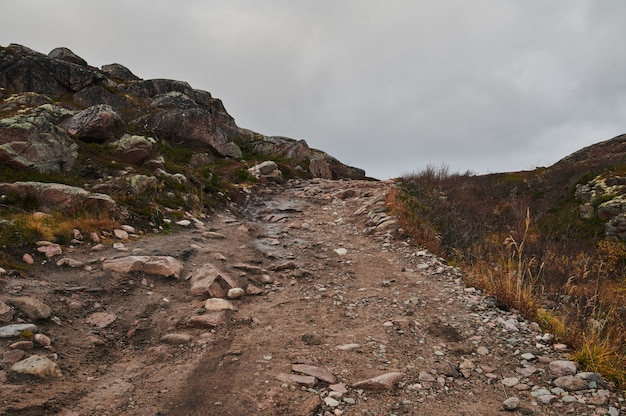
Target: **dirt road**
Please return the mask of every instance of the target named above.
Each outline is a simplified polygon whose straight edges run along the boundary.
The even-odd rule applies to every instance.
[[[65,249],[63,256],[82,262],[82,267],[59,266],[39,254],[30,271],[0,277],[0,294],[5,298],[29,296],[51,306],[54,318],[34,322],[53,342],[46,350],[36,343],[25,355],[43,355],[57,363],[63,377],[39,378],[14,373],[6,361],[0,375],[0,412],[10,415],[433,415],[561,414],[618,415],[624,402],[593,374],[568,375],[554,363],[567,358],[566,352],[557,352],[550,336],[512,312],[501,311],[477,289],[463,286],[461,271],[399,237],[396,221],[385,213],[384,195],[394,184],[387,182],[333,181],[295,181],[251,194],[247,206],[214,215],[196,226],[124,241],[124,249],[114,249],[111,244],[96,253],[87,244]],[[234,310],[223,311],[219,322],[198,321],[195,317],[210,316],[205,297],[191,296],[188,276],[208,262],[237,281],[249,294],[230,301]],[[103,260],[132,255],[173,256],[185,265],[180,280],[141,272],[122,273],[102,269]],[[560,376],[586,380],[585,389],[555,383]],[[0,339],[2,351],[9,351],[18,338]],[[366,381],[385,374],[383,382]]]

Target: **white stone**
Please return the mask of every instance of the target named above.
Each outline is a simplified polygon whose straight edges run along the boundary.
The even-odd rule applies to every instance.
[[[57,364],[43,356],[33,355],[25,359],[16,363],[11,367],[11,371],[18,373],[33,375],[42,378],[62,377],[62,373]]]
[[[33,324],[13,324],[9,325],[0,327],[0,338],[7,338],[16,337],[20,336],[23,332],[34,332],[38,330],[37,326]]]
[[[325,404],[330,407],[336,407],[340,405],[340,402],[335,399],[334,398],[329,396],[324,399]]]
[[[244,296],[245,292],[244,289],[240,288],[232,288],[228,290],[227,295],[228,299],[238,299]]]

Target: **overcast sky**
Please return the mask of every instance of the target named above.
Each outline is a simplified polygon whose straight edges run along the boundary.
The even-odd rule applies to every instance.
[[[279,135],[306,140],[310,146],[327,152],[344,162],[365,169],[370,176],[385,179],[423,169],[428,165],[447,165],[451,171],[485,173],[533,169],[551,164],[578,149],[626,132],[626,1],[618,0],[134,0],[1,0],[0,46],[15,42],[45,53],[59,46],[68,47],[95,67],[118,62],[142,78],[178,78],[221,99],[238,125],[268,135]]]

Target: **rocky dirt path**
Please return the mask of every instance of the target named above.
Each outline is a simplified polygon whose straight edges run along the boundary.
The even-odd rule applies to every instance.
[[[384,194],[394,185],[389,182],[311,180],[290,182],[283,187],[263,189],[251,197],[245,213],[220,213],[184,231],[129,240],[115,250],[109,243],[97,253],[84,246],[64,251],[63,256],[84,263],[77,268],[59,266],[40,257],[28,273],[10,273],[1,278],[2,298],[18,312],[10,323],[36,323],[37,331],[50,337],[51,345],[45,348],[27,332],[0,339],[4,363],[0,375],[0,412],[17,415],[59,414],[65,416],[86,415],[460,415],[534,414],[541,415],[619,415],[624,409],[623,398],[594,373],[578,373],[559,344],[517,314],[496,309],[492,299],[462,284],[460,270],[399,238],[396,221],[386,214]],[[184,265],[179,279],[142,271],[122,272],[103,267],[109,261],[130,256],[172,256]],[[14,350],[25,351],[20,358],[43,355],[58,365],[63,377],[47,376],[36,378],[13,371]],[[51,318],[38,317],[15,298],[35,299],[52,308]],[[233,292],[229,301],[207,301],[202,289],[223,296],[233,281],[246,291],[245,297]],[[219,272],[211,278],[222,285],[201,286],[196,279],[209,263]]]

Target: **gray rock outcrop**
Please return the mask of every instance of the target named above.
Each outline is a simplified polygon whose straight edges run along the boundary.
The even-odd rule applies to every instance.
[[[54,124],[58,117],[67,116],[67,111],[49,104],[45,104],[33,110],[30,114],[22,114],[11,117],[0,119],[0,164],[4,164],[17,169],[31,169],[43,173],[70,170],[74,165],[78,155],[78,146],[67,134],[64,130]]]

